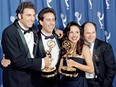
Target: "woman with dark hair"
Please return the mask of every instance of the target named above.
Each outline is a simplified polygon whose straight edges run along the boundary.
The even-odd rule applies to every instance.
[[[61,87],[88,87],[85,76],[85,72],[92,73],[93,73],[94,69],[92,60],[92,56],[89,50],[89,48],[84,42],[80,25],[73,21],[69,22],[71,23],[68,23],[64,31],[64,35],[63,39],[65,43],[63,43],[62,52],[62,57],[60,63],[59,71],[62,75],[60,86]],[[72,76],[65,74],[64,73],[63,66],[72,67],[74,67],[71,69],[76,69],[76,74],[75,72]],[[68,46],[68,43],[69,42],[70,44]],[[69,41],[67,43],[66,41],[67,41]]]

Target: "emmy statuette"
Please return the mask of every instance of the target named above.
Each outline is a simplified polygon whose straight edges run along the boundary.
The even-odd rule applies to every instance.
[[[42,76],[46,78],[54,77],[57,73],[56,68],[57,67],[44,67],[46,68],[42,69]],[[49,50],[46,50],[46,54],[51,58],[51,51],[53,47],[55,47],[56,44],[54,40],[50,39],[52,40],[48,40],[47,45],[49,48]]]
[[[76,72],[76,68],[74,67],[63,66],[61,69],[61,74],[68,77],[73,77],[73,76]],[[66,60],[68,60],[70,56],[71,58],[73,55],[73,50],[74,52],[73,48],[71,51],[71,45],[70,41],[66,40],[62,43],[62,47],[66,49]]]

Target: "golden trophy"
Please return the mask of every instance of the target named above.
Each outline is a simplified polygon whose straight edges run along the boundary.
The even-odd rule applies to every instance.
[[[74,49],[71,48],[71,44],[69,40],[66,40],[62,43],[62,47],[66,50],[66,57],[65,57],[67,61],[70,57],[74,56],[73,55]],[[61,74],[65,76],[72,77],[73,77],[73,76],[76,72],[77,69],[74,67],[63,66],[61,69]]]
[[[42,69],[42,76],[46,78],[54,77],[57,73],[56,68],[57,67],[44,67],[46,68]],[[52,49],[56,44],[54,40],[48,40],[47,45],[49,48],[49,50],[46,50],[46,54],[51,58],[51,51]]]

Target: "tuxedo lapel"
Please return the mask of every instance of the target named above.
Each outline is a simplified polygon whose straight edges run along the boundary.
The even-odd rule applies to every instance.
[[[26,41],[22,32],[21,33],[21,28],[18,23],[19,22],[15,22],[15,26],[16,26],[19,34],[23,43],[24,47],[28,57],[31,58],[31,57],[28,46],[27,45]]]
[[[57,36],[58,35],[53,34],[56,40],[57,44],[59,48],[60,50],[61,48],[60,41]]]
[[[95,70],[95,72],[98,76],[99,72],[99,67],[100,55],[100,48],[99,44],[97,40],[95,40],[95,42],[93,52],[93,59]]]
[[[37,49],[38,42],[38,38],[37,31],[35,30],[33,30],[34,36],[34,44],[33,53],[34,57],[36,57]]]
[[[100,60],[100,56],[101,52],[100,54],[101,51],[97,38],[95,41],[93,52],[93,58],[97,60],[98,62]]]
[[[39,48],[39,53],[38,53],[40,58],[42,58],[46,56],[45,51],[45,50],[42,39],[40,32],[38,32],[38,48],[39,46],[38,50]]]

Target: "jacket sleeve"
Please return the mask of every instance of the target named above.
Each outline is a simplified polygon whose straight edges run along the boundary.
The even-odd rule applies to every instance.
[[[106,71],[105,77],[103,82],[103,86],[101,87],[111,87],[112,83],[116,73],[116,64],[114,56],[113,50],[110,44],[108,43],[105,45],[103,46],[107,46],[103,48],[105,48],[103,54],[105,65],[106,70],[105,73]]]

